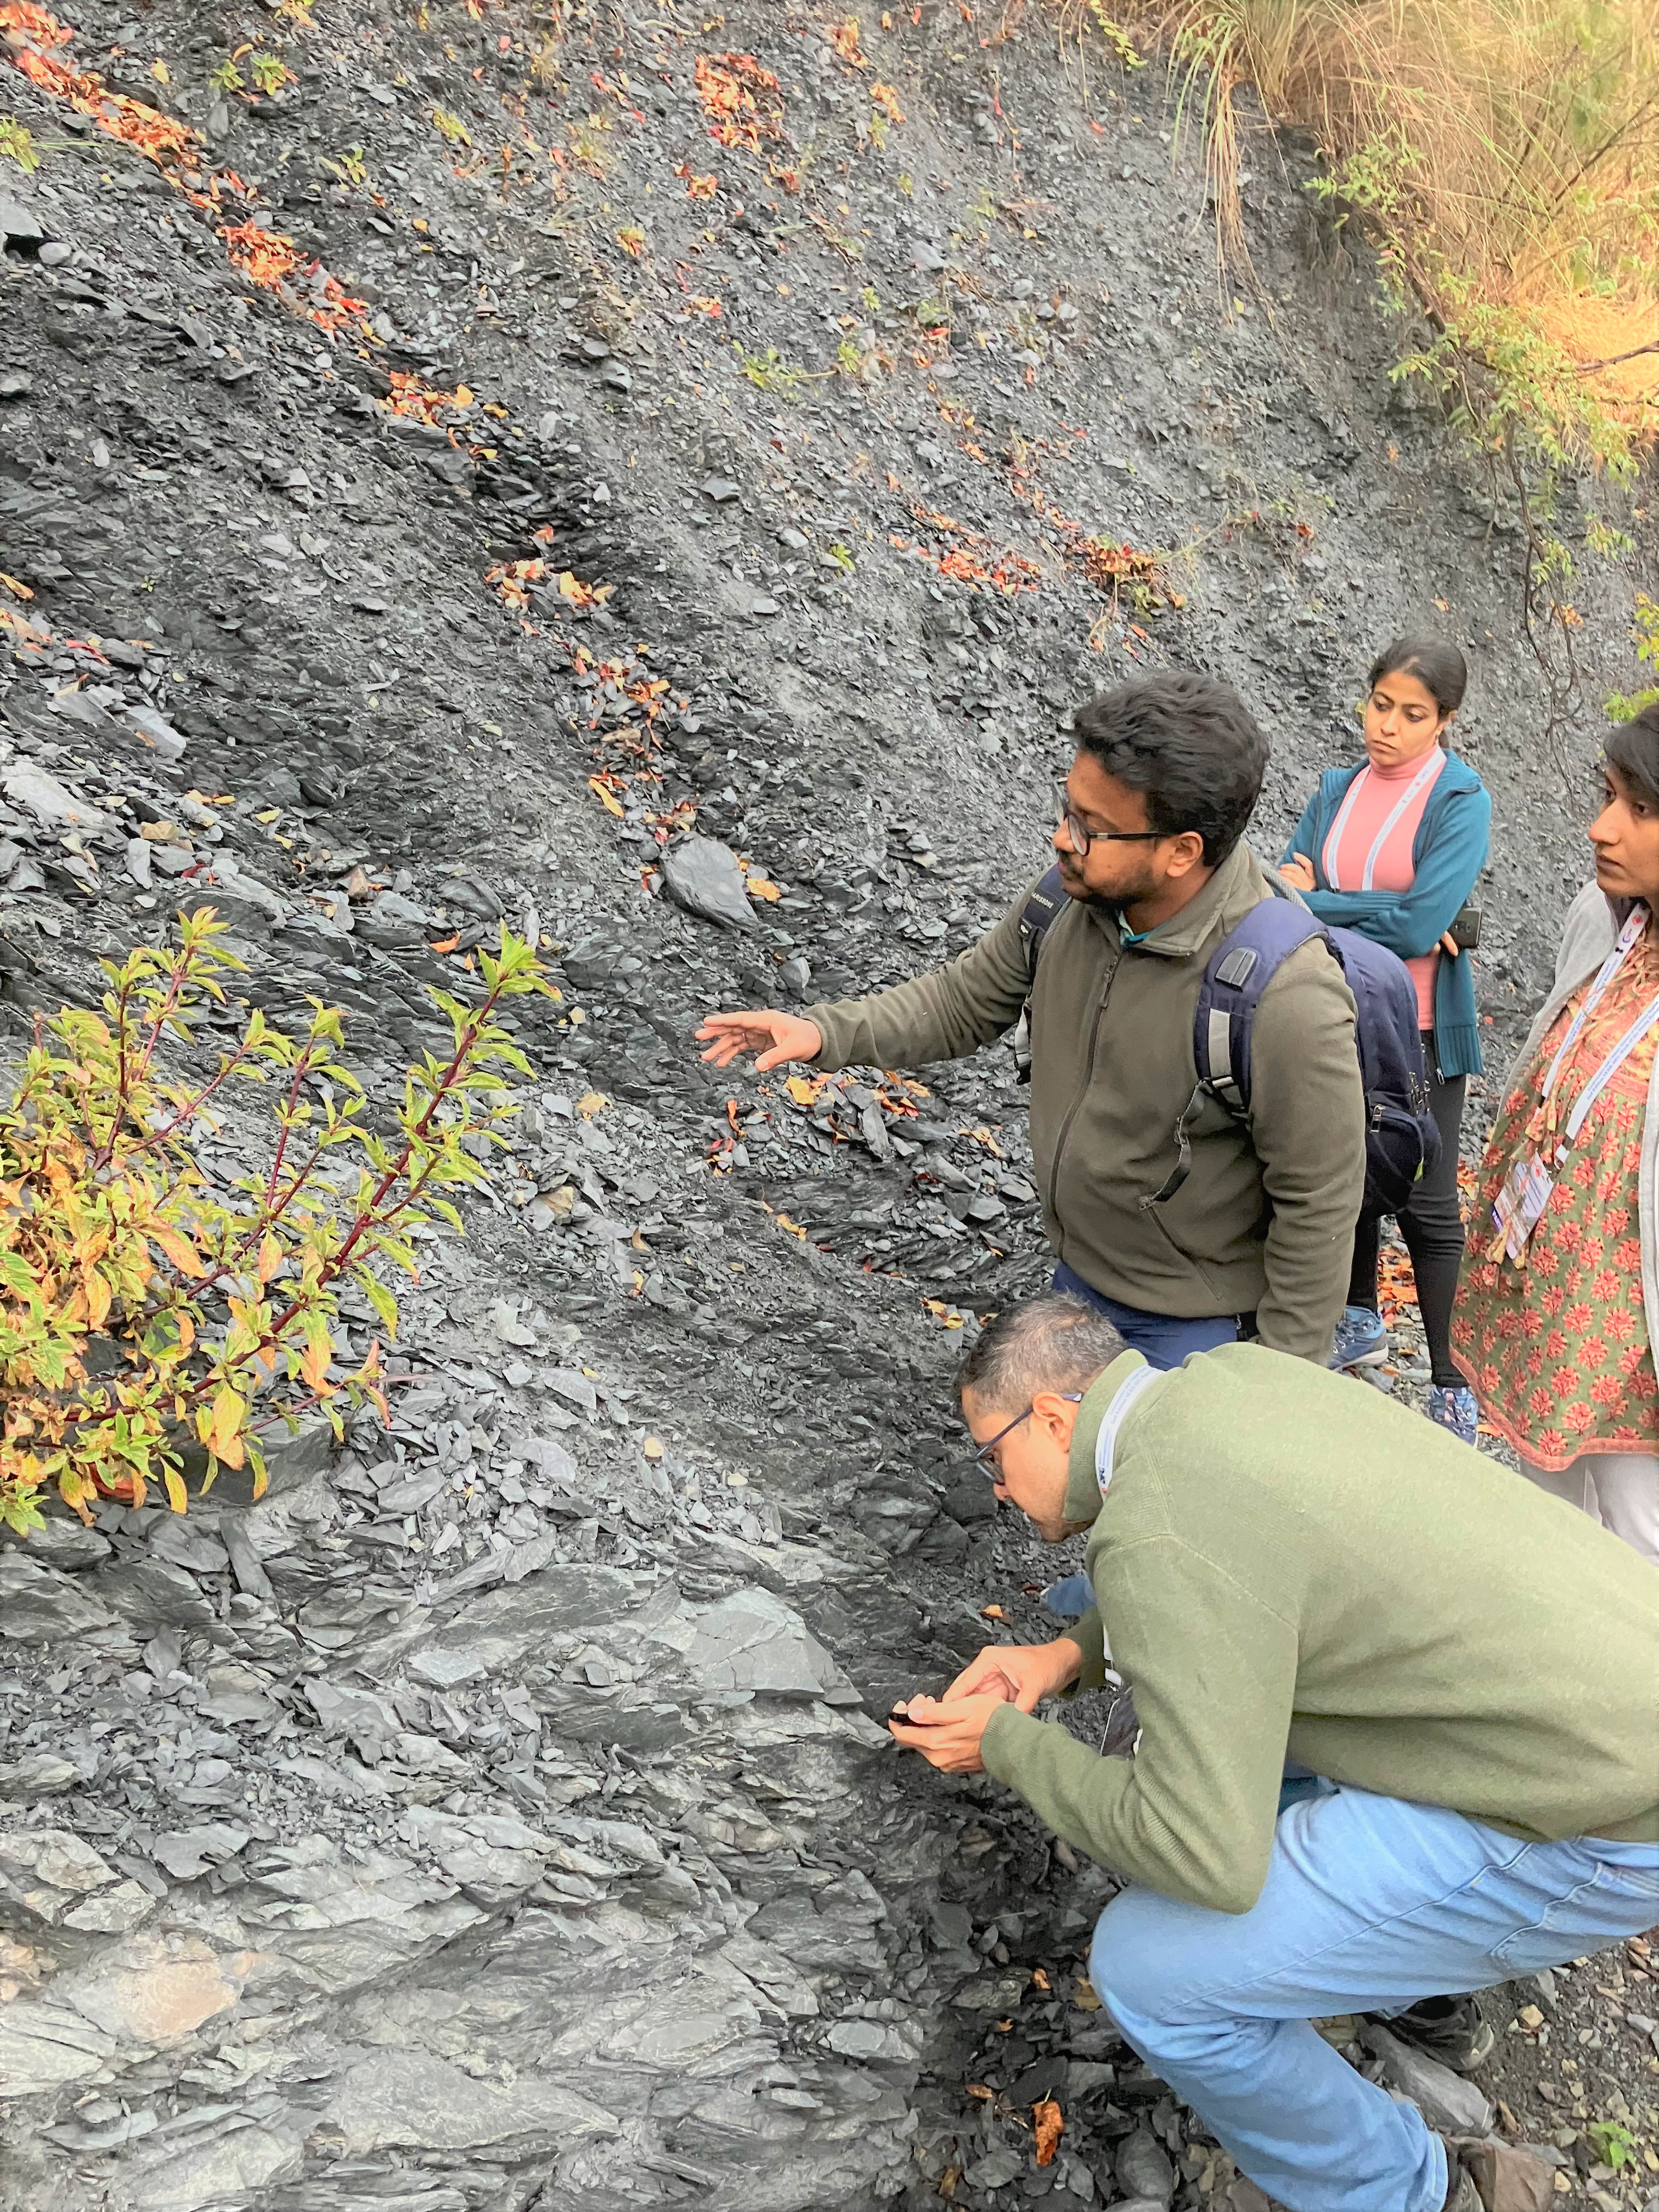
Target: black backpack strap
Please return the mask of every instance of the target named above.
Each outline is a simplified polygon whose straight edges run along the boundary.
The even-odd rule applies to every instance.
[[[1057,864],[1048,870],[1029,893],[1018,924],[1027,954],[1028,992],[1035,981],[1037,962],[1046,932],[1071,902],[1062,885],[1060,868]]]
[[[1045,934],[1070,902],[1062,884],[1059,865],[1049,867],[1029,893],[1020,916],[1019,928],[1026,961],[1026,997],[1012,1040],[1017,1080],[1029,1084],[1031,1066],[1030,1012],[1039,958]]]

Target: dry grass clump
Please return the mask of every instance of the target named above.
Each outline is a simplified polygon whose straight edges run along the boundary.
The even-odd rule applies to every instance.
[[[1630,452],[1659,424],[1659,0],[1124,0],[1115,15],[1173,57],[1184,122],[1202,129],[1224,245],[1239,256],[1240,87],[1252,84],[1272,120],[1308,129],[1324,158],[1330,197],[1362,211],[1393,277],[1465,351],[1522,381],[1516,404],[1552,418],[1567,449],[1604,461]]]

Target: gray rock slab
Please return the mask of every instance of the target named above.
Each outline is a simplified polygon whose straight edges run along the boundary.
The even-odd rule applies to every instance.
[[[1135,2129],[1118,2144],[1113,2165],[1118,2183],[1127,2197],[1167,2205],[1174,2194],[1176,2181],[1176,2170],[1167,2151],[1148,2129]]]
[[[8,771],[0,787],[9,802],[28,810],[47,830],[77,829],[91,831],[115,829],[115,817],[72,792],[46,769],[33,763],[25,763]]]
[[[1369,2022],[1361,2028],[1360,2041],[1382,2063],[1385,2083],[1416,2104],[1429,2125],[1438,2131],[1479,2136],[1489,2133],[1495,2122],[1497,2112],[1484,2093],[1474,2082],[1403,2042],[1378,2023]]]
[[[822,1695],[845,1681],[835,1662],[794,1610],[768,1589],[752,1589],[736,1593],[700,1615],[684,1653],[684,1664],[698,1688],[707,1692],[744,1690],[776,1694]]]
[[[88,1593],[137,1626],[205,1626],[214,1615],[191,1573],[161,1559],[125,1559],[101,1568],[84,1579]]]
[[[333,2091],[325,2117],[343,2136],[347,2154],[359,2155],[397,2147],[453,2152],[482,2147],[548,2141],[562,2147],[585,2136],[620,2133],[617,2120],[600,2106],[550,2080],[526,2077],[507,2087],[476,2079],[444,2058],[418,2049],[369,2052],[352,2065]]]
[[[697,916],[732,927],[752,931],[758,924],[747,895],[743,872],[732,849],[717,841],[695,834],[666,848],[661,864],[664,884],[671,896],[681,905]]]
[[[56,2004],[18,1999],[0,2011],[0,2100],[50,2093],[98,2073],[115,2051],[113,2039],[92,2027],[82,2014]]]
[[[221,1823],[208,1823],[190,1830],[165,1832],[155,1838],[150,1855],[169,1874],[179,1881],[194,1880],[210,1867],[238,1856],[251,1840],[247,1832]]]
[[[0,1551],[0,1636],[21,1643],[45,1643],[85,1633],[109,1625],[115,1615],[101,1598],[58,1569],[30,1559],[20,1550]]]

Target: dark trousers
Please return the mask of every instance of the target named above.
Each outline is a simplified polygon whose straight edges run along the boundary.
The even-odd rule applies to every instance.
[[[1180,1366],[1189,1354],[1211,1349],[1255,1334],[1255,1315],[1188,1318],[1163,1316],[1129,1306],[1093,1288],[1065,1263],[1057,1265],[1051,1289],[1079,1298],[1096,1307],[1112,1322],[1128,1348],[1140,1352],[1152,1367],[1166,1370]]]
[[[1430,1073],[1431,1108],[1441,1136],[1441,1154],[1435,1169],[1420,1181],[1395,1218],[1412,1261],[1435,1385],[1461,1388],[1464,1379],[1451,1360],[1449,1339],[1451,1316],[1465,1242],[1457,1187],[1460,1130],[1467,1085],[1465,1075],[1443,1079],[1435,1073],[1432,1037],[1425,1033],[1422,1041]],[[1382,1217],[1362,1218],[1356,1227],[1348,1304],[1376,1311]]]

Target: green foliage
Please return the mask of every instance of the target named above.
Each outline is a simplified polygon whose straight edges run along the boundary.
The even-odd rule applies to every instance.
[[[483,1182],[489,1147],[501,1141],[501,1075],[526,1066],[497,1016],[504,1000],[549,989],[530,946],[502,930],[499,953],[479,953],[480,1005],[430,994],[452,1030],[449,1049],[410,1068],[389,1134],[368,1127],[362,1087],[340,1061],[341,1015],[317,1001],[302,1038],[272,1030],[256,1010],[210,1078],[180,1084],[162,1071],[162,1046],[187,1040],[237,967],[210,908],[182,921],[176,948],[139,947],[106,972],[101,1012],[69,1007],[40,1025],[11,1101],[0,1109],[0,1521],[20,1534],[40,1525],[40,1494],[51,1485],[81,1513],[100,1491],[143,1501],[154,1485],[181,1511],[192,1463],[210,1484],[221,1467],[250,1469],[257,1492],[264,1480],[263,1435],[316,1407],[341,1431],[343,1405],[383,1401],[379,1341],[351,1372],[336,1361],[337,1293],[355,1283],[392,1339],[398,1311],[383,1269],[417,1272],[412,1231],[436,1219],[461,1228],[451,1194]],[[191,1140],[213,1127],[228,1084],[271,1083],[270,1163],[227,1191],[211,1185],[196,1162]]]
[[[1144,60],[1126,29],[1107,12],[1103,0],[1085,0],[1087,18],[1097,33],[1109,46],[1121,65],[1129,70],[1144,67]]]
[[[40,167],[40,155],[31,131],[15,118],[9,116],[0,116],[0,157],[9,157],[17,162],[26,173],[32,173]]]
[[[1645,665],[1659,671],[1659,602],[1639,592],[1636,597],[1633,627],[1638,659]],[[1604,703],[1609,720],[1623,722],[1659,701],[1659,685],[1630,695],[1613,695]]]
[[[1586,2136],[1599,2160],[1618,2172],[1627,2166],[1634,2166],[1637,2159],[1637,2145],[1630,2130],[1617,2121],[1598,2121],[1588,2122],[1585,2130]]]
[[[814,380],[812,373],[786,362],[780,356],[775,346],[768,346],[763,354],[751,354],[741,343],[734,341],[733,350],[738,361],[740,374],[758,390],[792,402],[799,399],[805,386]]]
[[[1171,51],[1180,79],[1177,125],[1202,133],[1222,259],[1249,267],[1240,213],[1240,86],[1253,83],[1270,118],[1308,130],[1324,167],[1311,187],[1339,227],[1354,221],[1375,246],[1392,300],[1426,318],[1432,335],[1397,371],[1431,382],[1492,472],[1506,478],[1526,534],[1525,629],[1550,695],[1550,732],[1565,727],[1577,679],[1571,635],[1580,618],[1565,592],[1573,557],[1551,518],[1564,471],[1632,483],[1656,423],[1655,278],[1659,248],[1659,0],[1132,0],[1130,21],[1145,20]],[[1623,558],[1630,541],[1599,517],[1585,528],[1582,550],[1601,558]]]
[[[277,54],[265,50],[257,50],[252,55],[250,66],[254,82],[259,92],[269,96],[277,94],[289,80],[291,73]]]
[[[234,56],[228,56],[209,72],[209,84],[222,94],[229,94],[245,90],[247,83]]]
[[[361,146],[356,146],[346,149],[337,157],[325,160],[323,166],[332,172],[341,182],[355,189],[361,189],[367,181],[368,173],[364,149]]]

